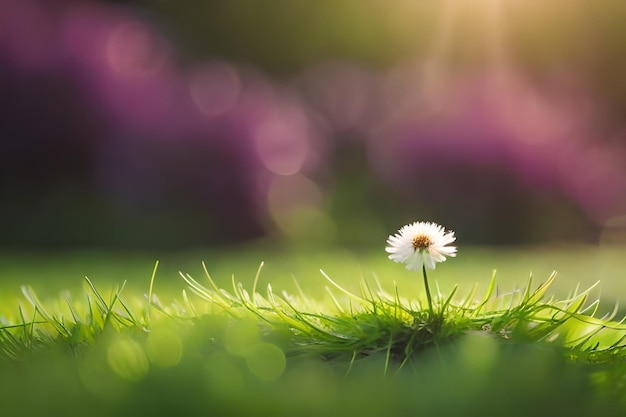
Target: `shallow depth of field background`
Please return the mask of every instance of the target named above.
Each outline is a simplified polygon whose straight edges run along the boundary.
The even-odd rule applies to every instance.
[[[483,0],[397,1],[141,1],[2,0],[0,4],[0,239],[3,285],[14,288],[28,280],[64,282],[95,274],[119,281],[140,275],[148,279],[155,258],[175,259],[165,269],[195,268],[203,258],[228,277],[233,272],[252,277],[258,263],[284,248],[307,262],[291,270],[283,257],[276,257],[281,269],[270,277],[306,272],[314,275],[328,265],[343,265],[348,276],[383,269],[402,275],[402,269],[385,261],[383,249],[386,236],[412,220],[432,220],[456,231],[460,248],[458,273],[452,263],[443,266],[452,281],[487,281],[492,269],[511,268],[512,279],[523,284],[531,269],[544,277],[553,269],[572,271],[565,283],[623,279],[620,246],[626,242],[626,25],[626,5],[619,2]],[[516,252],[521,245],[533,250]]]

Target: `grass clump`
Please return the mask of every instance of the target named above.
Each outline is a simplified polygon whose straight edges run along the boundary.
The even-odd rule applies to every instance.
[[[217,284],[203,262],[204,281],[180,272],[186,287],[175,296],[156,292],[157,262],[145,295],[130,293],[124,284],[105,293],[86,278],[83,293],[76,297],[65,294],[54,300],[42,300],[31,287],[22,287],[23,297],[15,311],[3,311],[0,320],[0,367],[6,371],[17,364],[19,371],[0,373],[0,387],[21,386],[44,404],[46,395],[84,400],[99,406],[103,415],[117,414],[132,401],[143,401],[144,409],[162,413],[178,411],[247,415],[254,412],[294,416],[304,405],[316,415],[380,415],[391,409],[408,415],[414,412],[482,415],[487,410],[510,408],[512,415],[536,414],[549,409],[604,413],[612,408],[597,398],[613,398],[611,405],[621,404],[624,393],[626,325],[615,319],[617,310],[598,318],[599,300],[590,300],[591,289],[574,291],[563,300],[548,295],[556,274],[534,288],[530,279],[526,287],[506,292],[499,289],[494,272],[485,290],[476,285],[464,293],[457,285],[445,295],[436,286],[430,297],[408,296],[395,284],[386,289],[378,278],[360,280],[356,291],[348,290],[322,270],[320,280],[326,283],[326,299],[312,298],[296,284],[295,294],[259,285],[263,264],[258,269],[250,289],[232,277],[229,289]],[[63,392],[53,375],[66,375],[74,394]],[[174,404],[170,397],[185,398],[185,405]],[[518,403],[509,393],[520,392]],[[476,399],[490,397],[488,405]],[[37,401],[29,401],[29,407],[36,407]]]
[[[226,315],[233,321],[254,321],[266,337],[280,339],[280,347],[289,356],[315,356],[331,360],[348,360],[351,364],[362,358],[379,353],[385,356],[385,372],[392,367],[401,368],[422,351],[447,344],[470,332],[492,337],[505,343],[541,343],[565,349],[568,357],[593,363],[605,363],[620,361],[626,352],[626,326],[622,320],[616,322],[617,307],[612,313],[596,318],[600,300],[588,301],[591,289],[576,291],[562,301],[546,295],[556,276],[556,272],[536,288],[532,289],[532,276],[526,287],[502,293],[496,284],[495,271],[485,291],[480,295],[476,284],[466,295],[458,296],[458,285],[445,297],[438,289],[432,301],[402,296],[397,286],[387,292],[375,277],[373,285],[363,279],[357,292],[347,290],[322,271],[329,300],[323,304],[308,297],[299,287],[296,295],[283,292],[277,294],[269,283],[262,294],[257,287],[263,264],[259,268],[250,292],[232,277],[232,288],[228,290],[217,285],[202,263],[208,285],[203,285],[188,274],[179,273],[196,297],[190,297],[185,289],[179,298],[167,303],[162,302],[154,291],[157,263],[145,298],[134,297],[128,302],[122,296],[124,284],[114,289],[105,297],[87,277],[82,299],[74,299],[68,293],[52,303],[44,304],[30,286],[22,287],[25,304],[19,304],[17,314],[0,316],[0,357],[17,361],[29,352],[57,345],[75,352],[94,344],[103,332],[129,330],[149,333],[156,326],[192,326],[208,315]]]
[[[332,304],[319,306],[301,291],[295,296],[284,292],[278,296],[268,284],[264,296],[256,290],[260,268],[251,293],[233,280],[231,292],[217,286],[204,267],[210,287],[204,286],[187,274],[181,274],[194,293],[207,302],[219,306],[235,318],[250,314],[274,329],[287,329],[292,335],[291,353],[314,354],[326,358],[348,358],[352,361],[381,351],[386,357],[385,370],[394,365],[402,367],[418,352],[448,343],[470,332],[478,332],[505,342],[542,343],[566,349],[570,357],[579,359],[585,357],[594,362],[611,361],[621,358],[626,350],[626,325],[614,319],[617,310],[600,318],[595,317],[600,301],[587,302],[593,287],[583,291],[576,290],[570,297],[560,300],[545,295],[556,278],[556,272],[534,290],[531,277],[525,288],[501,294],[496,284],[495,273],[483,295],[477,296],[477,285],[465,296],[457,297],[457,286],[446,297],[438,293],[433,302],[433,312],[423,300],[401,297],[397,286],[390,292],[384,290],[379,281],[375,279],[375,288],[363,279],[358,293],[346,290],[321,271],[329,284],[327,288]]]

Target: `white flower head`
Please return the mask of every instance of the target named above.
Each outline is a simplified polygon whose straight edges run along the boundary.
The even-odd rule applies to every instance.
[[[446,256],[455,257],[457,249],[453,246],[446,246],[456,240],[453,231],[447,231],[441,226],[431,222],[417,222],[403,226],[395,235],[390,235],[387,240],[386,252],[390,253],[389,258],[398,263],[405,263],[408,270],[420,270],[424,266],[429,269],[435,269],[435,263],[446,261]]]

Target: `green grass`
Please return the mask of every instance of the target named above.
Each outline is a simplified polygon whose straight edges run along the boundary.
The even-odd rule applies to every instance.
[[[614,304],[624,292],[622,248],[513,249],[508,251],[471,248],[430,272],[436,315],[429,315],[420,277],[387,260],[381,250],[357,254],[337,251],[264,252],[254,248],[227,252],[166,254],[153,275],[154,254],[56,254],[52,257],[6,254],[1,265],[0,389],[5,410],[26,415],[78,414],[103,415],[170,414],[251,415],[420,415],[425,413],[443,415],[622,415],[626,410],[625,326]],[[586,291],[600,277],[612,296],[599,298],[599,287]],[[546,267],[551,262],[561,273],[555,278]],[[492,268],[500,270],[492,280]]]

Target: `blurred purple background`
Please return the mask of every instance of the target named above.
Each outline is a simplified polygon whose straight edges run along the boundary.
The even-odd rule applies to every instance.
[[[494,0],[423,2],[354,2],[346,0],[295,3],[286,1],[223,2],[0,0],[0,246],[11,247],[105,246],[122,247],[183,247],[244,242],[262,238],[305,244],[379,245],[389,233],[411,220],[434,220],[452,228],[466,243],[509,244],[562,241],[621,242],[626,222],[626,83],[626,6],[618,2],[531,2]]]

